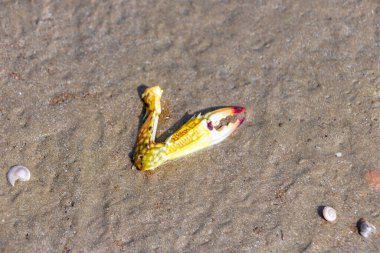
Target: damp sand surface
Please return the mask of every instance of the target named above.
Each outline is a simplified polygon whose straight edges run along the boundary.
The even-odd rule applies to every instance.
[[[380,170],[380,5],[378,1],[167,1],[48,1],[0,1],[0,248],[1,252],[346,252],[380,252],[380,238],[378,233],[365,239],[358,234],[356,223],[363,216],[380,229],[380,195],[366,180],[367,172]],[[164,111],[159,123],[158,135],[161,141],[177,129],[194,113],[210,108],[233,105],[247,107],[246,121],[231,137],[214,147],[166,164],[149,173],[132,170],[131,156],[143,112],[143,105],[140,97],[143,87],[155,84],[162,86]],[[15,163],[29,167],[32,175],[30,181],[17,183],[13,188],[6,181],[6,171]],[[328,204],[337,210],[337,223],[331,224],[319,217],[317,209]]]

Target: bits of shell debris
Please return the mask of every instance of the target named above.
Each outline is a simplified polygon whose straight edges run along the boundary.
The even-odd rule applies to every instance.
[[[361,218],[358,222],[358,228],[360,235],[361,235],[366,238],[367,238],[373,233],[375,233],[376,229],[376,227],[370,223],[364,218]]]
[[[337,217],[337,213],[335,209],[331,207],[327,206],[326,205],[323,209],[323,216],[327,221],[331,222],[335,222]]]

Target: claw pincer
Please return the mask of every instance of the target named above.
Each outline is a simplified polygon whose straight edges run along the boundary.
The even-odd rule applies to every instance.
[[[244,121],[244,117],[235,119],[234,121],[227,121],[232,117],[241,113],[245,112],[245,108],[241,107],[229,107],[221,108],[203,115],[200,114],[192,118],[173,134],[163,143],[155,143],[155,138],[158,120],[161,110],[160,100],[162,93],[161,87],[155,86],[147,89],[142,96],[147,108],[147,118],[141,128],[138,136],[134,158],[134,165],[141,170],[152,170],[169,160],[179,158],[218,143],[222,141],[232,134]]]

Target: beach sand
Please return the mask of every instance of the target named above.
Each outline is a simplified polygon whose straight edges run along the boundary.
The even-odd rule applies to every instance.
[[[365,239],[357,232],[356,222],[363,216],[380,229],[380,194],[367,182],[366,175],[371,171],[380,171],[380,5],[378,1],[227,1],[119,1],[1,1],[0,9],[0,252],[339,252],[380,252],[380,232]],[[149,173],[132,170],[131,158],[143,112],[143,104],[140,97],[143,87],[159,84],[163,91],[164,113],[159,122],[158,133],[161,142],[196,112],[219,106],[243,106],[247,108],[246,121],[232,136],[218,145],[164,165]],[[18,182],[14,188],[5,180],[8,169],[16,163],[29,167],[32,176],[29,182]],[[328,204],[337,210],[337,222],[333,224],[321,219],[317,209]]]

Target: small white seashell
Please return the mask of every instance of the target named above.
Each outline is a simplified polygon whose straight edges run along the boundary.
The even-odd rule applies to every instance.
[[[376,231],[376,227],[367,221],[366,219],[362,218],[361,218],[358,223],[358,226],[359,232],[362,236],[366,238],[370,236],[370,235]]]
[[[342,157],[343,154],[340,152],[338,152],[334,155],[339,158]]]
[[[16,165],[11,167],[7,174],[7,179],[9,183],[13,186],[17,180],[24,181],[28,181],[30,178],[31,174],[29,170],[25,167],[20,165]]]
[[[331,222],[335,222],[336,218],[337,218],[337,214],[335,209],[331,207],[327,206],[326,205],[323,209],[323,216],[327,221]]]

